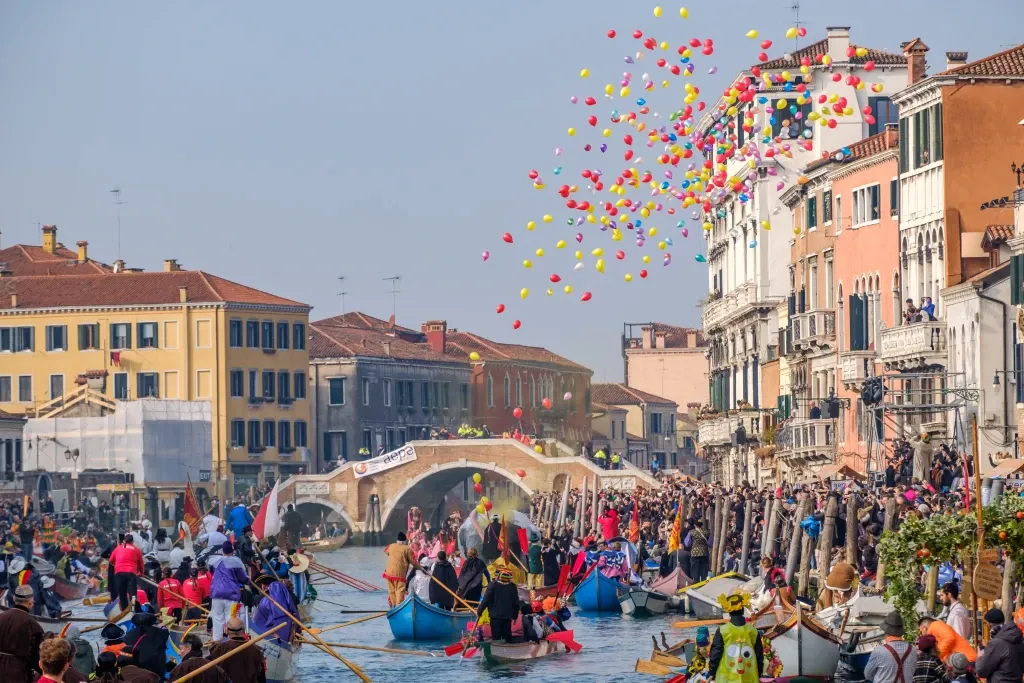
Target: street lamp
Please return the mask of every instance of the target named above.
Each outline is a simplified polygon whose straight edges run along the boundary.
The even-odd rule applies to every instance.
[[[73,483],[73,494],[71,506],[77,505],[77,481],[78,477],[77,462],[80,456],[80,451],[78,448],[72,449],[66,448],[64,452],[65,460],[73,462],[73,469],[71,474],[71,478]]]
[[[1011,386],[1016,384],[1015,370],[1005,370],[1001,371],[997,370],[994,374],[993,383],[993,388],[996,389],[1000,388],[1000,382],[999,375],[1008,375],[1009,377],[1007,381]]]

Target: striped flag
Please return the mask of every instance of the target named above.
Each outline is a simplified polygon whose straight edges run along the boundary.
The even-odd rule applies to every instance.
[[[682,524],[682,500],[680,499],[677,509],[676,515],[674,519],[672,530],[669,537],[668,550],[669,553],[675,552],[679,547],[681,542]]]
[[[202,517],[196,496],[189,478],[186,485],[184,505],[184,520],[188,525],[193,536],[194,537],[198,535],[202,525]]]

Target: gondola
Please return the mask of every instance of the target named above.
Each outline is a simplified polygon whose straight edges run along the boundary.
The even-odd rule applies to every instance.
[[[681,589],[685,594],[690,613],[698,619],[704,619],[721,617],[723,613],[717,600],[720,595],[724,594],[728,595],[749,581],[748,577],[734,572],[730,572],[709,579],[701,583],[693,584]]]
[[[569,649],[562,643],[548,640],[543,640],[537,643],[531,642],[514,644],[510,644],[500,641],[484,641],[479,645],[486,663],[492,665],[505,665],[543,658],[552,655],[567,653]]]
[[[638,617],[665,614],[668,608],[669,596],[660,592],[638,588],[631,588],[620,592],[618,599],[621,611],[625,614]]]
[[[604,576],[600,571],[595,569],[579,584],[573,593],[578,607],[585,611],[620,611],[618,594],[620,590],[624,590],[628,587],[614,579]]]
[[[33,617],[40,625],[46,633],[60,634],[65,626],[75,621],[70,618],[70,612],[65,612],[63,618],[57,619],[53,619],[48,617],[32,615]],[[4,605],[0,605],[0,614],[14,608]]]
[[[673,609],[677,609],[683,601],[681,595],[677,595],[677,591],[691,584],[692,580],[677,566],[674,570],[664,577],[658,578],[649,583],[650,590],[668,595],[668,608]]]
[[[311,552],[328,552],[340,549],[350,540],[351,532],[347,527],[339,536],[332,538],[328,538],[317,540],[306,539],[302,541],[303,550],[308,553]]]
[[[389,610],[386,617],[396,640],[449,640],[458,639],[466,633],[469,622],[475,620],[475,615],[472,611],[455,612],[442,609],[429,604],[414,593],[410,593],[400,604]]]
[[[258,642],[256,646],[260,648],[265,660],[266,668],[266,683],[287,683],[296,677],[296,665],[301,649],[301,643],[290,644],[282,642],[276,638],[270,638]]]
[[[58,576],[54,576],[54,582],[53,591],[63,600],[72,601],[84,599],[89,591],[89,585],[67,580]]]
[[[558,584],[549,586],[537,587],[532,589],[533,596],[531,597],[531,589],[519,585],[518,589],[520,600],[529,601],[536,599],[542,600],[547,597],[554,597],[558,595]]]
[[[768,637],[783,668],[780,677],[830,677],[834,675],[839,661],[839,640],[824,627],[810,616],[805,607],[789,603],[784,597],[776,595],[773,601],[752,616],[750,622]]]

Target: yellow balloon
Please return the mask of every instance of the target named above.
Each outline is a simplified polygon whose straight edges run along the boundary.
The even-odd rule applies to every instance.
[[[608,95],[612,95],[614,89],[612,84],[606,84],[605,89],[605,94]]]
[[[520,292],[520,295],[521,299],[525,299],[529,296],[529,292],[528,288],[522,288]]]
[[[571,294],[573,290],[572,289],[571,285],[565,285],[563,289],[563,291],[567,294]]]
[[[657,227],[651,227],[648,231],[648,235],[653,237],[657,235],[658,231]]]
[[[583,68],[580,73],[580,78],[585,78],[589,76],[589,69],[585,68]]]
[[[650,256],[645,254],[642,258],[642,262],[646,264],[649,263],[650,263]]]
[[[545,214],[541,219],[545,222],[552,222],[554,217],[549,214]]]
[[[476,508],[476,512],[481,515],[485,515],[486,511],[486,509],[484,505],[483,504],[479,504]]]
[[[603,273],[605,269],[605,263],[603,259],[598,259],[598,260],[595,265],[595,266],[598,271],[599,272]]]
[[[565,248],[566,244],[565,240],[560,240],[555,244],[556,248],[560,249]]]
[[[671,83],[667,80],[663,80],[660,85],[664,88],[668,88],[670,84]]]
[[[797,28],[791,27],[786,31],[785,36],[788,39],[792,39],[797,37],[798,33]]]
[[[568,135],[571,136],[575,136],[576,132],[576,129],[572,127],[571,126],[568,130]]]
[[[552,296],[554,292],[553,289],[549,288],[545,291],[548,296]]]
[[[482,479],[481,475],[478,473],[474,473],[472,476],[474,483],[480,483]]]
[[[583,258],[583,254],[581,250],[576,250],[574,254],[576,260],[580,260]]]
[[[654,16],[657,17],[661,17],[663,12],[663,10],[661,6],[656,6],[653,11]]]
[[[480,356],[478,352],[472,351],[469,355],[470,360],[475,362],[480,360]]]
[[[545,251],[543,248],[539,248],[535,251],[535,255],[538,257],[542,257],[545,255]]]
[[[767,220],[762,220],[761,223],[761,227],[765,230],[769,230],[771,229],[771,225],[769,221]]]
[[[481,503],[485,504],[489,502],[490,502],[488,497],[486,496],[482,496],[480,500],[481,500]],[[475,482],[478,483],[480,482]]]
[[[591,254],[596,257],[602,257],[604,252],[603,248],[598,247],[592,250]]]
[[[536,226],[535,222],[531,220],[527,224],[527,229],[530,231],[534,230]]]
[[[828,55],[827,54],[822,56],[822,64],[826,66],[827,66],[832,63],[832,58]]]
[[[667,246],[667,243],[663,241],[659,241],[658,244],[658,249],[661,250],[665,250]]]
[[[534,451],[539,454],[543,454],[544,452],[543,447],[539,444],[534,446]]]
[[[786,99],[782,97],[778,102],[776,106],[776,109],[783,109],[787,107],[788,103]]]
[[[799,227],[795,227],[793,230],[794,234],[800,235],[801,230]]]
[[[685,7],[681,7],[679,11],[680,17],[685,19],[689,17],[689,13],[687,8]]]
[[[630,273],[625,273],[624,278],[626,282],[631,282],[633,278],[633,277]]]
[[[650,213],[649,208],[648,210],[645,206],[644,208],[641,208],[640,212],[641,216],[645,218],[649,217]]]
[[[759,36],[759,32],[755,29],[752,29],[746,33],[746,37],[751,39],[755,39]]]
[[[612,131],[611,130],[606,128],[602,132],[603,137],[610,137],[612,133]]]
[[[868,53],[867,48],[862,47],[858,47],[854,50],[857,57],[861,58],[865,57]]]
[[[630,88],[627,86],[623,86],[620,90],[620,97],[628,97],[630,94]]]
[[[712,230],[713,226],[713,224],[709,222],[705,222],[703,225],[703,230],[708,231]]]
[[[545,183],[535,182],[534,184],[534,188],[538,190],[543,190],[545,187]]]
[[[591,223],[595,223],[597,219],[596,218],[592,213],[588,213],[588,214],[586,218],[586,222]]]
[[[523,260],[522,265],[526,268],[532,268],[533,264],[530,260]]]

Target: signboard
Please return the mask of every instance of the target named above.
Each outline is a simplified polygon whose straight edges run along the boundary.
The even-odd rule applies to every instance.
[[[97,491],[112,492],[130,492],[132,489],[132,485],[128,483],[118,483],[114,484],[108,483],[106,484],[99,484],[95,487]]]
[[[996,548],[983,548],[979,554],[979,563],[994,563],[998,561],[999,557],[999,550]]]
[[[1002,576],[1000,571],[994,565],[988,564],[979,564],[974,571],[973,580],[973,587],[975,592],[978,597],[986,600],[995,600],[1001,598],[1002,588]]]
[[[212,482],[212,470],[204,470],[200,469],[199,472],[199,482],[203,483],[204,482]]]
[[[410,443],[400,448],[372,459],[355,463],[353,470],[356,479],[382,472],[417,459],[415,448]]]
[[[315,482],[311,483],[296,483],[296,495],[303,496],[329,495],[330,491],[330,484],[327,482]]]

